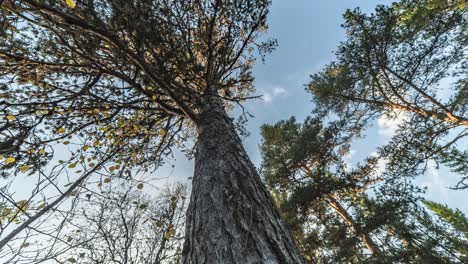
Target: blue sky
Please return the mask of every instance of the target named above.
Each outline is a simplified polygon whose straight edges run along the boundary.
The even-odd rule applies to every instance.
[[[269,21],[270,29],[270,36],[278,39],[279,47],[269,56],[263,65],[259,60],[254,70],[256,93],[263,96],[263,100],[258,99],[247,102],[244,107],[255,116],[248,121],[247,128],[251,135],[244,140],[244,145],[254,164],[258,167],[261,162],[259,149],[260,139],[260,126],[266,123],[271,124],[290,117],[294,115],[300,121],[310,114],[313,107],[310,94],[305,91],[305,85],[308,81],[308,76],[321,70],[323,66],[334,59],[333,51],[345,37],[344,30],[339,26],[343,22],[342,15],[346,9],[359,7],[365,12],[372,12],[377,4],[387,4],[392,1],[372,0],[273,0]],[[468,215],[468,196],[467,191],[452,191],[447,188],[456,182],[457,177],[443,170],[437,171],[431,163],[426,176],[418,177],[417,182],[422,186],[428,186],[427,195],[429,199],[447,204],[451,207],[459,209]],[[352,147],[351,155],[346,158],[349,162],[353,163],[361,160],[389,140],[398,122],[381,119],[375,122],[374,126],[366,132],[366,137],[356,142]],[[157,186],[177,181],[186,182],[193,173],[193,161],[189,161],[178,152],[173,160],[150,176],[155,179],[152,183]],[[34,177],[22,177],[16,179],[12,188],[15,192],[16,200],[27,199],[36,183]],[[61,150],[57,149],[56,158],[64,157],[66,150],[63,146]],[[66,178],[61,180],[65,184],[70,179]],[[235,115],[240,111],[236,110],[231,114]],[[144,191],[151,191],[146,186]],[[49,196],[56,192],[48,192]]]
[[[326,64],[334,59],[333,53],[340,41],[344,40],[344,31],[340,26],[343,21],[342,16],[346,9],[359,7],[365,12],[372,12],[378,4],[388,4],[392,1],[374,0],[329,0],[325,1],[313,0],[274,0],[269,17],[270,35],[278,40],[279,45],[275,51],[268,56],[264,65],[260,60],[254,68],[255,86],[258,94],[263,94],[263,100],[254,100],[246,103],[245,108],[255,116],[248,121],[247,128],[251,134],[243,143],[253,162],[259,167],[261,160],[259,149],[260,138],[259,129],[262,124],[276,122],[294,115],[299,120],[303,120],[312,111],[311,95],[304,90],[309,75],[318,71]],[[430,199],[444,203],[468,213],[468,205],[463,201],[468,201],[468,196],[465,191],[453,191],[446,188],[456,182],[456,176],[449,174],[445,171],[437,171],[431,164],[426,175],[417,179],[418,183],[429,187],[427,195]],[[397,122],[382,119],[376,121],[375,126],[367,131],[366,137],[360,140],[353,145],[352,155],[347,158],[352,162],[356,162],[371,154],[376,148],[389,140]],[[166,182],[183,181],[193,174],[193,163],[187,160],[181,155],[176,155],[175,168],[167,166],[155,173],[160,177],[167,177]]]
[[[313,107],[310,94],[305,91],[305,85],[309,79],[309,75],[319,71],[328,63],[334,59],[333,53],[340,41],[344,40],[345,36],[344,31],[339,25],[343,22],[342,15],[346,9],[359,7],[365,12],[372,12],[377,4],[387,4],[392,1],[374,0],[329,0],[325,1],[313,0],[273,0],[269,21],[270,29],[270,36],[278,39],[279,47],[269,56],[263,65],[260,60],[255,67],[254,71],[256,94],[263,95],[263,99],[251,100],[245,104],[245,109],[255,116],[249,119],[247,128],[251,135],[244,140],[244,145],[254,164],[258,167],[261,162],[259,146],[261,140],[259,127],[266,123],[272,124],[284,119],[294,116],[300,121],[310,114]],[[435,201],[445,203],[452,207],[457,208],[468,214],[468,196],[467,191],[450,191],[447,186],[453,186],[457,179],[457,175],[452,175],[445,170],[437,170],[430,164],[427,174],[418,178],[417,183],[428,188],[427,197]],[[345,158],[351,163],[361,161],[389,140],[398,122],[381,119],[375,122],[374,126],[366,132],[365,138],[358,140],[352,147],[351,155]],[[154,185],[159,186],[176,181],[187,182],[188,178],[193,175],[193,162],[186,159],[184,155],[176,153],[175,158],[150,176]],[[22,177],[15,180],[15,187],[17,199],[26,199],[30,193],[29,189],[35,185],[34,177]],[[66,148],[56,148],[57,159],[67,154]],[[234,116],[240,112],[237,110],[230,114]],[[64,183],[68,183],[68,179],[63,179]]]

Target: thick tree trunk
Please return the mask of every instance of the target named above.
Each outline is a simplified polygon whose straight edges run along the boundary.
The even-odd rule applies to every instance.
[[[186,234],[182,262],[199,264],[203,263],[214,264],[221,263],[225,264],[236,263],[242,264],[257,263],[303,263],[303,260],[293,241],[289,232],[285,227],[269,195],[253,165],[249,159],[235,130],[231,120],[219,105],[202,113],[197,124],[198,132],[198,139],[191,199],[187,214]]]

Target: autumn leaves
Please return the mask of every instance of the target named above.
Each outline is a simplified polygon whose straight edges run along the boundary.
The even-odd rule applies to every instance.
[[[73,9],[76,8],[76,3],[72,0],[66,0],[66,2],[67,6]]]

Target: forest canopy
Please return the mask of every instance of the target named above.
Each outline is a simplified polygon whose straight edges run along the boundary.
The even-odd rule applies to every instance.
[[[287,76],[288,61],[280,71],[268,71],[271,81],[278,74],[289,80],[287,89],[277,87],[271,94],[307,97],[307,117],[298,112],[283,120],[278,117],[294,107],[275,101],[270,108],[250,107],[256,102],[271,103],[275,99],[255,81],[257,60],[269,66],[268,55],[281,45],[269,31],[269,25],[285,24],[269,19],[291,11],[275,9],[275,0],[0,0],[0,261],[7,263],[424,263],[464,263],[468,261],[468,219],[463,211],[449,206],[431,196],[422,179],[435,170],[438,176],[457,179],[446,190],[447,195],[465,192],[468,187],[468,83],[467,75],[468,5],[463,0],[403,0],[390,4],[373,6],[373,12],[358,8],[347,9],[342,16],[342,33],[330,61],[309,71],[304,92],[295,75]],[[273,107],[278,116],[261,126],[257,139],[260,160],[252,159],[251,146],[244,147],[256,113]],[[183,154],[194,166],[180,184],[160,174],[161,168],[170,167],[170,175],[181,163],[169,161]],[[298,15],[297,33],[287,26],[291,37],[301,32],[293,47],[308,43],[307,48],[323,52],[318,44],[305,41],[312,30]],[[394,130],[383,143],[372,136],[381,119],[396,122]],[[301,48],[304,59],[316,64],[320,62]],[[376,147],[367,154],[358,146],[362,143]],[[308,9],[324,3],[303,3]],[[335,35],[332,23],[324,27]]]

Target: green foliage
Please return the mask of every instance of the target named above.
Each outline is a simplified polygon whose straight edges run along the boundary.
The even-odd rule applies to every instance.
[[[309,263],[417,263],[430,261],[434,263],[457,263],[457,255],[462,251],[451,238],[451,233],[435,222],[418,204],[422,190],[411,184],[406,177],[398,177],[391,173],[377,174],[377,159],[370,158],[352,168],[345,164],[343,157],[349,152],[349,145],[356,134],[345,129],[347,124],[334,121],[325,127],[319,118],[307,118],[302,124],[291,118],[272,125],[263,125],[262,130],[263,140],[261,146],[263,160],[261,170],[263,176],[283,217],[288,224],[298,245]]]
[[[339,117],[332,124],[341,123],[340,131],[351,134],[345,144],[350,144],[351,137],[358,136],[377,118],[400,119],[401,123],[389,143],[378,150],[378,156],[372,159],[386,159],[386,170],[378,176],[379,181],[360,184],[363,178],[353,178],[352,188],[344,189],[330,181],[331,185],[338,188],[325,187],[349,209],[349,216],[358,228],[354,228],[354,240],[348,240],[345,235],[341,235],[342,244],[335,246],[338,242],[334,234],[342,234],[351,225],[346,226],[335,217],[322,218],[327,207],[326,194],[304,190],[308,187],[321,190],[322,185],[316,172],[307,175],[311,183],[298,187],[297,180],[305,177],[289,177],[282,191],[287,194],[280,208],[296,231],[296,238],[310,253],[320,249],[329,254],[321,255],[319,263],[346,261],[364,263],[464,263],[466,259],[466,242],[455,238],[456,230],[434,220],[419,204],[421,189],[412,184],[411,179],[423,173],[429,160],[445,165],[462,177],[455,188],[466,188],[467,170],[467,152],[462,147],[468,125],[466,73],[466,43],[468,28],[466,1],[404,0],[387,6],[378,6],[373,14],[364,14],[358,9],[345,12],[343,26],[347,34],[346,40],[340,44],[336,52],[336,61],[330,63],[320,72],[312,75],[308,88],[313,96],[314,104],[313,114],[320,118]],[[371,238],[384,253],[370,257],[363,257],[362,245],[366,240],[363,234]],[[334,169],[320,173],[340,179],[346,172]],[[264,168],[266,178],[284,179],[284,173],[272,174]],[[452,210],[450,220],[464,226],[459,214]],[[327,241],[323,244],[312,244],[306,238],[308,233],[314,234],[314,241]],[[316,153],[304,160],[317,160],[322,153]],[[372,162],[366,161],[370,172],[368,178],[372,178]],[[436,212],[448,214],[447,208],[438,208]],[[443,89],[450,95],[443,98],[439,93]],[[268,151],[264,151],[264,159],[268,160],[271,156]],[[330,226],[341,227],[327,234]],[[303,210],[319,206],[321,210]],[[440,84],[449,82],[450,86],[445,88]],[[314,198],[307,200],[311,193],[315,193]],[[267,160],[263,165],[271,166]],[[273,141],[265,140],[266,145]],[[308,139],[314,141],[317,137]]]
[[[454,230],[451,236],[447,238],[452,244],[455,250],[460,253],[460,257],[464,262],[468,261],[468,220],[462,212],[457,209],[452,209],[447,206],[433,201],[423,200],[424,205],[428,208],[440,219],[445,223],[449,225],[446,227]]]
[[[261,150],[264,157],[263,174],[268,184],[275,185],[281,190],[281,179],[293,178],[305,169],[304,165],[308,164],[307,169],[313,170],[318,173],[326,169],[344,170],[340,153],[345,153],[349,147],[346,143],[349,137],[338,138],[339,130],[339,125],[325,129],[317,119],[312,119],[308,118],[303,124],[297,123],[294,117],[286,121],[282,121],[272,126],[264,125],[262,128],[263,141],[261,146]],[[310,157],[315,154],[316,159],[311,161]],[[296,180],[301,183],[301,178]],[[327,168],[321,166],[325,164]],[[326,187],[322,185],[324,191]],[[334,147],[339,146],[339,148]]]
[[[371,121],[379,117],[395,118],[405,117],[390,145],[380,151],[380,155],[389,160],[393,169],[408,175],[419,175],[428,160],[435,160],[448,166],[455,172],[462,176],[456,188],[465,188],[466,172],[466,150],[459,147],[464,144],[458,144],[466,135],[468,120],[466,73],[466,43],[468,28],[468,12],[466,1],[422,0],[405,0],[388,6],[378,6],[373,14],[364,14],[359,9],[349,10],[344,14],[344,28],[348,36],[339,46],[336,52],[336,61],[329,64],[322,71],[311,76],[308,90],[312,93],[315,104],[314,113],[324,117],[333,113],[346,122],[349,128],[360,130],[369,125]],[[448,87],[442,86],[450,82]]]
[[[465,188],[464,182],[468,177],[468,150],[462,151],[456,148],[447,148],[442,150],[438,152],[441,153],[440,158],[441,163],[451,168],[451,172],[452,171],[460,175],[465,175],[456,187],[457,188]]]
[[[396,10],[401,12],[399,20],[402,26],[412,27],[414,29],[420,29],[430,22],[431,17],[436,16],[441,12],[456,12],[466,10],[468,7],[466,1],[462,0],[433,0],[413,1],[403,0],[405,1],[398,2],[394,4]]]
[[[468,219],[462,212],[457,209],[452,209],[445,205],[432,201],[424,200],[423,202],[426,206],[428,208],[435,214],[440,218],[451,225],[454,229],[462,233],[468,240]]]

